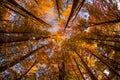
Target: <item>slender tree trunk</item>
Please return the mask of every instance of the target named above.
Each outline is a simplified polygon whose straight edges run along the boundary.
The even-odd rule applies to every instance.
[[[104,41],[113,42],[120,43],[120,41],[118,40],[112,40],[100,39],[89,38],[85,38],[83,39],[90,40],[100,41]]]
[[[34,38],[26,36],[18,37],[8,36],[10,37],[1,37],[0,39],[0,43],[5,43],[18,42],[31,40],[36,40],[50,38],[48,37],[41,37],[43,36],[39,37],[34,37]]]
[[[106,62],[111,65],[113,65],[115,70],[120,70],[119,66],[120,64],[120,63],[116,62],[115,60],[111,59],[108,57],[102,55],[101,58],[104,57]]]
[[[0,33],[3,34],[30,34],[34,32],[21,32],[17,31],[16,33],[16,31],[12,31],[8,32],[9,31],[4,31],[0,30]]]
[[[36,62],[36,60],[29,69],[16,80],[21,80],[22,78],[23,77],[35,66]]]
[[[60,18],[60,13],[59,4],[59,0],[56,0],[56,5],[58,13],[58,17]]]
[[[69,23],[69,22],[74,15],[75,13],[75,9],[76,11],[79,1],[80,0],[73,0],[72,8],[69,16],[64,29],[64,32],[67,27]]]
[[[1,5],[0,6],[1,6],[6,8],[20,15],[24,17],[28,17],[27,16],[17,11],[5,4]]]
[[[112,20],[103,22],[95,23],[91,23],[91,25],[90,26],[86,26],[88,27],[101,25],[106,24],[115,23],[119,23],[120,21],[120,19],[115,19],[117,20]]]
[[[100,71],[106,78],[106,80],[110,80],[110,78],[104,73],[100,70]]]
[[[80,58],[81,62],[90,76],[92,80],[98,80],[94,74],[92,72],[85,62],[79,54],[79,52],[78,54],[75,50],[75,52],[78,56]]]
[[[110,69],[110,71],[111,71],[116,75],[120,77],[120,74],[119,74],[114,70],[112,66],[107,63],[107,62],[96,55],[91,52],[89,49],[89,52],[87,48],[86,51],[87,52],[88,52],[92,55],[98,59]]]
[[[29,56],[33,54],[39,50],[45,47],[47,45],[44,45],[34,50],[23,56],[12,61],[0,66],[0,72],[3,72],[4,71],[10,67],[11,67],[24,60],[29,57]]]
[[[58,65],[59,71],[59,80],[65,80],[65,65],[63,61],[60,65],[59,67]]]
[[[85,80],[85,79],[79,67],[79,65],[74,57],[74,60],[77,65],[78,71],[79,69],[80,74],[83,79],[84,80]],[[80,79],[79,78],[79,80],[80,80]]]
[[[34,0],[35,3],[39,6],[38,0]]]
[[[110,39],[116,38],[120,38],[120,35],[110,35],[102,34],[104,35],[98,34],[94,34],[98,36],[98,37],[107,38],[112,38]]]
[[[37,17],[30,12],[28,11],[23,7],[16,2],[14,1],[16,0],[6,0],[13,5],[21,10],[27,14],[31,17],[40,22],[41,23],[46,24],[44,25],[52,26],[41,19]]]
[[[120,51],[120,47],[119,47],[112,45],[101,42],[100,44],[105,45],[103,46],[109,47],[116,51]]]
[[[75,70],[74,67],[72,67],[75,74],[77,78],[77,80],[81,80],[80,79]]]
[[[75,15],[74,20],[76,18],[79,12],[83,6],[86,0],[82,0],[82,1],[79,5]]]

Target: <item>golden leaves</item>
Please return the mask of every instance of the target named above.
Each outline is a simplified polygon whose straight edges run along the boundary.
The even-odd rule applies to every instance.
[[[39,5],[40,5],[39,8],[40,6],[39,12],[43,11],[42,12],[42,14],[47,14],[48,12],[49,11],[50,11],[53,6],[53,2],[50,0],[40,0]]]

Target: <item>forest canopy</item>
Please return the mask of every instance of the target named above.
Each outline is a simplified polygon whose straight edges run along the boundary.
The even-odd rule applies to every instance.
[[[0,80],[119,80],[120,78],[120,0],[0,0]]]

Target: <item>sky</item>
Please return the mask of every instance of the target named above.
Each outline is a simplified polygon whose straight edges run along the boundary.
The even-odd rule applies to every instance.
[[[118,8],[120,11],[120,0],[116,0],[117,2]]]

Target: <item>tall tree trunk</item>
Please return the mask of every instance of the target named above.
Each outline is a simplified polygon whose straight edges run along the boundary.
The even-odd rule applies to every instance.
[[[65,65],[63,61],[58,67],[59,69],[59,80],[65,80]]]
[[[31,17],[37,21],[39,21],[39,22],[48,26],[52,26],[41,19],[37,17],[30,12],[20,5],[14,0],[6,0],[7,1],[11,4],[15,6],[14,7],[19,9],[24,12]],[[3,0],[3,1],[4,1],[4,0]]]
[[[77,77],[77,80],[81,80],[80,79],[74,68],[75,67],[72,67],[74,72]]]
[[[120,43],[120,41],[118,40],[112,40],[100,39],[89,38],[85,38],[83,39],[89,40],[100,41],[104,41],[113,42]]]
[[[83,79],[84,80],[85,80],[85,79],[79,67],[79,65],[74,57],[74,60],[77,65],[78,71],[79,69],[80,74]]]
[[[3,34],[30,34],[34,32],[24,32],[26,31],[22,32],[17,31],[13,31],[7,32],[9,31],[4,31],[0,30],[0,33]]]
[[[38,0],[34,0],[35,3],[39,6]]]
[[[18,42],[31,40],[36,40],[49,38],[50,37],[45,37],[47,36],[43,37],[42,36],[40,37],[34,37],[34,38],[26,36],[19,37],[7,36],[5,37],[1,37],[0,39],[0,43],[5,43]]]
[[[17,80],[21,80],[23,76],[24,77],[35,65],[36,63],[36,61],[35,61],[28,70],[17,79]]]
[[[108,76],[104,73],[102,73],[104,72],[99,69],[101,73],[105,76],[106,80],[110,80],[109,76]]]
[[[80,58],[81,62],[85,68],[92,80],[98,80],[94,74],[92,72],[85,62],[79,54],[79,52],[78,54],[75,50],[75,52],[78,56]]]
[[[59,0],[56,0],[56,5],[58,13],[58,16],[60,20],[60,11],[59,7],[60,9],[59,4]]]
[[[110,39],[116,38],[120,38],[120,35],[114,34],[116,35],[111,35],[101,34],[103,35],[99,34],[94,34],[97,36],[101,38],[101,37],[104,38],[112,38]]]
[[[23,56],[12,61],[0,66],[0,72],[3,72],[4,71],[10,67],[11,67],[24,60],[29,57],[29,56],[33,54],[39,50],[45,47],[47,45],[44,45],[34,50]]]
[[[88,27],[101,25],[106,24],[115,23],[119,23],[120,21],[120,19],[115,19],[117,20],[112,20],[103,22],[95,23],[91,23],[91,25],[90,26],[86,26]]]
[[[3,5],[0,5],[1,6],[4,8],[4,7],[20,15],[24,17],[28,17],[24,14],[19,12],[5,4],[1,4]]]
[[[103,46],[109,47],[114,50],[116,51],[120,51],[120,47],[119,47],[112,45],[101,42],[100,44],[105,45]]]
[[[87,48],[86,51],[87,52],[89,53],[98,59],[109,68],[110,72],[111,71],[116,75],[120,77],[120,74],[115,71],[114,68],[105,61],[98,56],[92,53],[89,49],[89,52]]]
[[[67,27],[69,23],[69,22],[74,15],[79,3],[79,0],[73,0],[72,8],[69,16],[64,29],[64,32]]]
[[[83,6],[86,0],[82,0],[82,1],[79,5],[75,15],[74,20],[76,18],[79,12]]]
[[[113,68],[116,70],[120,70],[119,65],[120,67],[120,63],[115,61],[116,60],[110,59],[110,58],[103,55],[102,54],[101,58],[106,58],[104,60],[109,64],[115,67]]]

